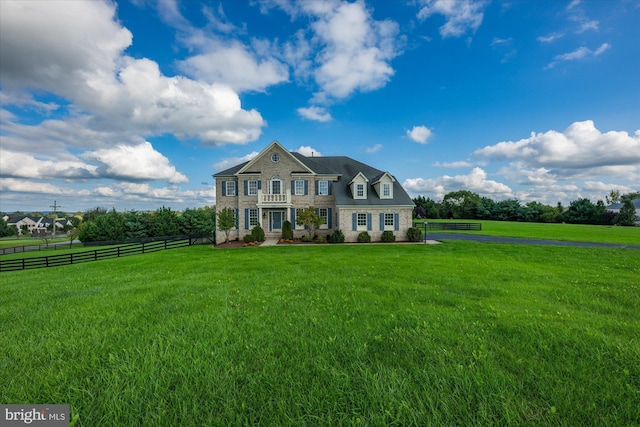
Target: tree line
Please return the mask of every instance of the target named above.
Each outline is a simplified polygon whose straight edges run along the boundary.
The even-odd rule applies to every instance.
[[[101,206],[87,211],[83,214],[83,218],[77,230],[77,238],[83,242],[110,241],[121,241],[154,237],[188,234],[194,235],[206,232],[213,232],[215,225],[215,207],[206,207],[194,209],[187,209],[182,212],[178,212],[164,206],[153,212],[140,212],[134,211],[118,212],[113,208],[110,212]]]
[[[633,225],[638,219],[632,200],[640,197],[640,193],[631,193],[622,195],[617,191],[612,191],[606,198],[606,204],[623,202],[620,212],[612,212],[606,209],[605,201],[599,200],[594,204],[588,199],[583,198],[573,201],[565,208],[560,202],[555,206],[550,206],[534,201],[523,204],[516,199],[509,199],[497,202],[491,199],[467,190],[461,190],[446,194],[440,203],[420,195],[412,200],[415,202],[414,217],[419,218],[442,219],[477,219],[507,221],[586,224],[609,225]]]

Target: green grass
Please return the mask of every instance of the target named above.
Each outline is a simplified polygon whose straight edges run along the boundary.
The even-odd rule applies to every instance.
[[[69,403],[81,426],[152,425],[560,425],[637,425],[640,415],[640,282],[640,250],[541,247],[456,242],[439,245],[335,245],[231,249],[223,250],[200,246],[60,268],[0,274],[0,402]]]
[[[16,247],[45,245],[44,240],[39,238],[24,237],[20,239],[12,238],[6,238],[0,239],[0,249]],[[58,242],[68,242],[68,238],[66,236],[50,240],[49,243],[50,244]]]
[[[70,248],[68,243],[55,247],[51,246],[48,248],[43,248],[40,250],[32,250],[23,252],[9,253],[0,256],[0,261],[15,259],[49,257],[60,255],[64,255],[72,253],[81,253],[104,249],[112,249],[118,246],[124,246],[124,244],[120,245],[92,246],[84,246],[81,244],[75,244]]]
[[[630,227],[570,224],[513,222],[501,221],[467,220],[427,220],[433,222],[459,222],[482,223],[482,231],[463,231],[463,233],[470,233],[496,236],[539,239],[569,241],[603,243],[630,245],[640,245],[640,227]],[[433,230],[432,233],[440,233],[445,231]]]

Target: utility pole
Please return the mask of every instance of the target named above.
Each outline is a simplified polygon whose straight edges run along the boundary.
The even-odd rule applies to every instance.
[[[49,207],[53,208],[54,215],[52,227],[53,232],[52,237],[53,238],[55,239],[56,231],[57,213],[57,209],[61,206],[56,204],[58,203],[54,200],[54,205],[53,205]]]

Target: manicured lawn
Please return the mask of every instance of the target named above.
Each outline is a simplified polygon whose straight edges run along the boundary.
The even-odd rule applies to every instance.
[[[6,238],[0,239],[0,249],[16,247],[29,246],[45,246],[45,242],[41,239],[37,238],[24,237],[20,239],[11,238],[13,239],[8,239]],[[68,238],[66,236],[50,240],[49,243],[50,244],[57,242],[68,242]]]
[[[124,246],[124,244],[120,245],[94,246],[83,246],[81,243],[73,244],[70,249],[68,242],[67,244],[56,246],[58,247],[51,246],[48,248],[43,248],[40,250],[32,250],[24,252],[11,253],[0,255],[0,261],[5,260],[28,258],[53,257],[73,253],[80,253],[109,248],[114,248],[118,246]]]
[[[531,223],[521,222],[466,220],[427,220],[431,222],[455,222],[482,223],[482,231],[463,232],[497,236],[524,238],[556,240],[636,245],[640,245],[640,227],[603,226],[599,225]],[[434,231],[438,233],[443,231]]]
[[[438,245],[339,245],[222,249],[200,246],[59,268],[0,274],[0,400],[4,403],[69,403],[81,426],[160,425],[478,425],[636,425],[640,419],[640,250],[627,250],[481,244],[472,242],[455,242]]]

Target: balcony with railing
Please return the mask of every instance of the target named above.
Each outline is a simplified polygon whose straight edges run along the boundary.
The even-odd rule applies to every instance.
[[[291,206],[291,197],[289,193],[285,191],[285,194],[273,194],[263,193],[262,190],[258,190],[258,207],[282,207]]]

